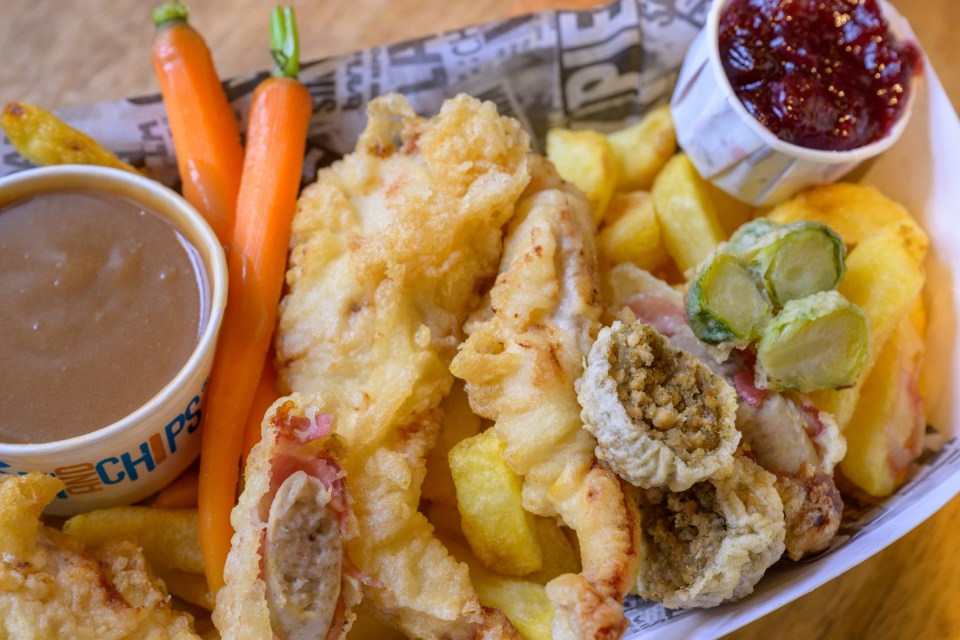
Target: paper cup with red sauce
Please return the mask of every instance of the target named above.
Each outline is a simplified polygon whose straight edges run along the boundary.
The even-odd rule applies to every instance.
[[[885,24],[868,14],[853,14],[878,8],[876,0],[869,0],[854,7],[839,0],[832,1],[851,10],[828,12],[825,25],[803,11],[822,2],[802,0],[784,4],[768,0],[765,4],[779,7],[767,16],[744,0],[716,0],[710,9],[705,24],[688,51],[670,104],[679,143],[702,176],[738,199],[758,206],[780,202],[806,187],[836,181],[860,163],[885,151],[899,139],[908,121],[922,63],[918,47],[909,39],[911,32],[905,20],[886,3],[878,4]],[[878,42],[876,35],[889,29],[889,39]],[[867,60],[861,68],[854,67],[858,58]]]

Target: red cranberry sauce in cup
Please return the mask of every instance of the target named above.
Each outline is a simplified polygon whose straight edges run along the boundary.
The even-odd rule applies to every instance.
[[[876,0],[731,0],[721,14],[718,32],[720,55],[729,83],[747,111],[781,140],[810,149],[844,151],[858,148],[881,139],[890,131],[906,106],[912,77],[921,71],[922,59],[918,48],[911,43],[898,41],[888,28]]]

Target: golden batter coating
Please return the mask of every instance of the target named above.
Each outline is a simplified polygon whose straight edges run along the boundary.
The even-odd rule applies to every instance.
[[[595,458],[595,439],[583,428],[573,382],[582,372],[582,362],[592,342],[598,319],[595,232],[592,214],[582,193],[560,180],[552,166],[541,158],[531,158],[534,177],[509,227],[499,274],[483,306],[472,316],[465,329],[468,336],[450,369],[464,381],[473,411],[496,422],[492,428],[505,446],[505,461],[523,480],[523,508],[540,516],[556,517],[576,532],[581,552],[583,573],[561,575],[545,588],[556,609],[553,625],[553,638],[617,638],[627,629],[621,606],[635,575],[638,533],[635,506],[626,498],[617,476]]]
[[[498,614],[482,608],[466,567],[448,553],[419,509],[425,455],[435,443],[441,425],[437,408],[454,381],[448,366],[462,338],[462,323],[481,298],[483,286],[495,275],[502,247],[502,229],[530,180],[528,138],[515,120],[499,116],[494,105],[463,95],[446,101],[434,118],[418,117],[403,97],[392,93],[369,103],[369,122],[354,151],[318,174],[317,182],[303,190],[293,222],[287,296],[282,301],[277,340],[277,368],[283,390],[329,394],[335,401],[335,431],[347,447],[343,462],[359,534],[347,543],[347,554],[365,577],[364,604],[377,617],[419,638],[470,638],[510,627]]]
[[[41,524],[39,517],[42,511],[64,486],[59,479],[35,472],[21,476],[0,476],[0,634],[0,638],[15,638],[19,640],[47,640],[51,638],[70,638],[76,640],[198,640],[190,615],[172,609],[165,587],[153,574],[137,544],[129,539],[115,539],[88,549],[77,539]]]

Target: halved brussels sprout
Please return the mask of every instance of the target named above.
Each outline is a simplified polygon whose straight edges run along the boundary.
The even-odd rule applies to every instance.
[[[738,347],[745,346],[758,335],[764,323],[771,317],[771,306],[757,285],[750,271],[735,255],[716,251],[699,267],[685,298],[685,306],[688,322],[699,339],[710,344],[731,343]]]
[[[766,288],[771,302],[777,307],[781,307],[789,301],[805,297],[814,293],[832,290],[837,286],[844,272],[845,247],[840,237],[824,224],[817,222],[797,222],[777,229],[757,238],[753,246],[744,252],[744,258]]]
[[[862,310],[835,291],[816,293],[798,300],[788,301],[781,312],[767,324],[757,345],[756,383],[758,387],[805,392],[821,389],[848,387],[855,383],[865,365],[869,348],[869,330],[867,318]]]

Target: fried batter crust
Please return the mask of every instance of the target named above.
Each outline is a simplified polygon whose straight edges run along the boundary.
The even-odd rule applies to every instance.
[[[3,476],[0,482],[0,637],[21,640],[46,640],[50,638],[69,638],[77,640],[175,640],[197,639],[190,615],[172,610],[164,584],[154,577],[137,544],[130,540],[117,539],[87,550],[81,542],[54,529],[42,526],[39,520],[41,512],[63,487],[61,480],[35,472],[22,476]]]
[[[737,454],[731,472],[698,483],[684,492],[670,492],[658,489],[640,490],[640,506],[642,525],[642,559],[638,583],[639,594],[643,597],[663,603],[668,608],[710,607],[748,595],[767,569],[783,555],[785,532],[782,503],[774,484],[776,478],[745,456]]]
[[[303,392],[328,392],[338,400],[336,431],[349,452],[343,461],[360,535],[348,544],[348,555],[369,580],[363,592],[373,614],[417,638],[465,638],[483,632],[486,625],[505,621],[482,609],[465,567],[450,556],[418,509],[425,454],[436,439],[439,421],[434,409],[453,384],[448,365],[462,337],[461,325],[480,299],[480,290],[495,274],[502,246],[502,226],[514,213],[515,205],[529,181],[529,141],[515,120],[498,116],[495,106],[463,95],[445,102],[435,118],[419,118],[400,95],[389,95],[370,102],[368,124],[354,152],[318,174],[317,182],[302,193],[293,223],[288,295],[282,301],[277,343],[278,371],[283,388]]]
[[[827,413],[814,410],[809,400],[802,395],[767,392],[756,405],[746,398],[739,402],[735,424],[742,434],[742,441],[762,467],[777,476],[777,488],[784,504],[787,527],[786,547],[790,558],[795,559],[826,549],[839,527],[843,508],[841,497],[832,477],[834,468],[846,452],[846,443],[833,418]],[[699,358],[717,374],[731,380],[745,371],[744,362],[735,355],[724,361],[718,358],[717,352],[697,339],[686,323],[681,294],[645,271],[627,263],[614,266],[606,275],[603,291],[606,299],[608,316],[618,316],[628,307],[627,314],[650,324],[669,337],[670,344]]]
[[[640,488],[668,487],[674,491],[683,491],[697,482],[730,468],[740,435],[735,426],[737,406],[735,390],[697,358],[672,348],[664,337],[650,327],[639,322],[627,324],[618,321],[602,330],[590,352],[584,374],[576,383],[585,427],[598,439],[597,454],[621,477]]]
[[[573,382],[582,373],[582,360],[591,345],[600,310],[596,303],[596,263],[592,214],[582,194],[559,179],[550,164],[534,157],[534,178],[509,227],[499,274],[484,303],[466,325],[467,338],[450,369],[464,380],[472,408],[477,414],[496,421],[492,428],[505,446],[505,459],[514,472],[523,477],[523,508],[545,517],[557,516],[577,533],[581,551],[583,574],[560,576],[547,585],[547,593],[557,608],[553,628],[554,638],[618,638],[626,626],[621,605],[636,572],[638,535],[636,507],[626,499],[617,477],[594,457],[595,439],[583,429]]]
[[[352,609],[360,602],[361,594],[357,577],[342,570],[342,552],[334,559],[329,555],[341,550],[326,549],[323,558],[335,565],[320,571],[316,549],[305,548],[289,549],[288,544],[310,544],[309,540],[284,540],[281,548],[267,549],[273,535],[270,528],[279,524],[271,517],[278,501],[276,495],[271,499],[271,492],[277,492],[275,469],[282,464],[284,441],[293,439],[291,423],[317,414],[332,413],[336,405],[331,398],[322,395],[306,396],[295,394],[278,400],[267,412],[262,423],[262,437],[249,456],[244,474],[244,489],[231,514],[231,523],[235,531],[225,568],[225,586],[218,592],[212,619],[225,640],[259,640],[285,636],[284,631],[306,627],[319,610],[341,608],[340,628],[327,630],[329,619],[324,626],[325,638],[344,638],[355,617]],[[344,532],[337,514],[328,508],[334,498],[330,488],[311,477],[316,484],[312,489],[313,504],[308,507],[317,511],[309,517],[327,521],[342,545],[342,538],[356,535],[356,524],[348,515]],[[311,558],[298,566],[296,571],[313,574],[281,580],[271,570],[271,565],[282,564],[283,556],[295,554],[311,554]],[[310,453],[325,459],[339,452],[335,444],[327,439],[304,447],[318,447]],[[299,597],[301,606],[292,600],[282,614],[274,609],[280,605],[276,600],[287,596]],[[292,478],[305,476],[302,470],[285,479],[279,490]],[[283,594],[279,595],[278,582],[287,582]],[[277,553],[277,558],[264,559],[264,553]],[[293,521],[285,518],[285,524],[292,525]]]

